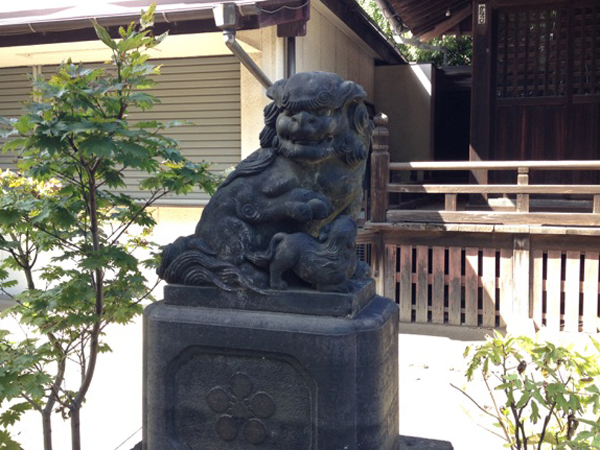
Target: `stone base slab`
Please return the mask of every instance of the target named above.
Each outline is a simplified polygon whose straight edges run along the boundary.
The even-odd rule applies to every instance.
[[[352,318],[307,315],[235,309],[181,306],[159,302],[147,307],[144,314],[144,423],[143,446],[144,450],[237,450],[257,448],[277,450],[396,450],[398,446],[398,315],[396,303],[381,297],[376,297]]]

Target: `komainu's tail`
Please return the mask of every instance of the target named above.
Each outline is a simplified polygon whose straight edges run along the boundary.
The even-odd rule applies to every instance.
[[[179,238],[173,243],[166,246],[163,251],[161,264],[157,270],[158,275],[168,283],[198,286],[215,286],[226,291],[233,291],[240,288],[245,288],[256,292],[263,293],[261,287],[256,284],[246,270],[231,263],[217,258],[214,251],[198,238],[193,236]]]

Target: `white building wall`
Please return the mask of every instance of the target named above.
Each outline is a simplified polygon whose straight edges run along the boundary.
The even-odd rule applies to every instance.
[[[325,71],[337,73],[343,78],[357,82],[364,87],[368,95],[367,100],[373,103],[375,90],[374,75],[376,54],[362,39],[319,1],[315,0],[311,4],[310,19],[307,24],[307,35],[296,39],[297,52],[296,71]]]
[[[433,140],[432,136],[433,118],[433,99],[432,64],[412,64],[397,66],[380,66],[375,69],[377,90],[375,101],[378,110],[386,114],[389,118],[389,132],[390,155],[393,162],[417,161],[427,161],[433,159]]]

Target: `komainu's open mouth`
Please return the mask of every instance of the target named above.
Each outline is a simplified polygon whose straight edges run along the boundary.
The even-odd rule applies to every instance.
[[[333,136],[329,135],[319,140],[296,139],[292,139],[286,140],[289,142],[294,145],[309,146],[325,144],[330,144],[333,140]]]

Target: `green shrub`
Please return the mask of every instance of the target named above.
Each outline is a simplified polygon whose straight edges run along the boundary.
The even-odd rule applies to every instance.
[[[508,448],[519,450],[531,448],[542,449],[600,449],[600,391],[598,382],[600,378],[600,344],[592,338],[593,350],[582,354],[569,347],[557,346],[550,342],[538,342],[527,337],[504,337],[496,331],[493,337],[473,350],[469,346],[464,357],[470,356],[466,377],[471,381],[478,376],[483,379],[493,405],[491,412],[482,407],[479,401],[468,396],[481,409],[495,419]]]

